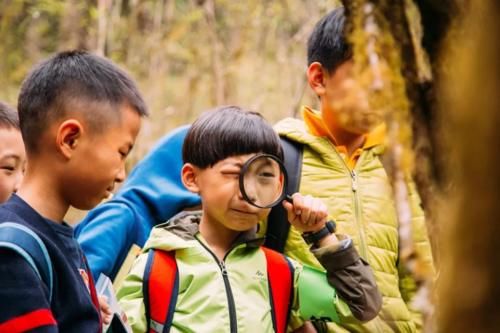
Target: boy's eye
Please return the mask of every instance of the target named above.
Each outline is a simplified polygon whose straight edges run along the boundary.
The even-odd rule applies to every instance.
[[[240,170],[223,170],[221,173],[226,176],[233,177],[234,177],[238,178],[240,174]]]
[[[8,171],[15,171],[15,167],[13,166],[1,166],[0,168]]]
[[[222,172],[222,174],[230,176],[239,176],[240,172]]]
[[[274,178],[275,176],[275,174],[271,172],[261,172],[257,175],[260,177],[270,178]]]
[[[264,185],[271,184],[275,183],[276,177],[276,176],[274,173],[270,172],[262,172],[257,175],[257,179],[259,183]]]

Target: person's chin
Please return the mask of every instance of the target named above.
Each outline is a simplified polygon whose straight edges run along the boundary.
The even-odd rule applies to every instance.
[[[348,131],[354,134],[360,135],[364,135],[369,133],[380,124],[378,123],[358,123],[360,124],[351,125],[347,125],[346,127]]]
[[[249,230],[251,230],[255,228],[257,224],[257,222],[253,222],[245,221],[246,222],[240,221],[234,221],[234,223],[232,223],[232,227],[231,229],[238,232],[245,232]]]
[[[231,219],[235,224],[239,226],[239,231],[243,231],[248,229],[252,227],[254,225],[258,223],[259,219],[257,214],[249,213],[244,212],[236,210],[233,210]]]
[[[92,209],[100,203],[100,201],[93,200],[89,200],[85,202],[74,203],[70,205],[79,210],[90,210]]]
[[[257,218],[257,214],[252,212],[249,212],[241,210],[236,209],[232,209],[231,211],[233,214],[234,215],[242,219],[252,219]]]
[[[89,199],[84,202],[80,202],[78,206],[74,205],[76,209],[85,210],[89,210],[94,208],[101,203],[109,199],[112,195],[112,193],[108,191],[106,191],[106,192],[98,196],[96,196],[92,198],[87,198]]]

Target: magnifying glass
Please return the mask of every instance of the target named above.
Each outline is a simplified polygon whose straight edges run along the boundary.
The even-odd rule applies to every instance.
[[[272,208],[284,200],[292,201],[291,197],[286,195],[285,191],[288,179],[286,170],[280,159],[273,155],[267,154],[257,154],[248,160],[243,166],[240,172],[239,181],[240,190],[244,199],[252,205],[261,208]]]
[[[239,185],[243,198],[252,205],[261,208],[271,208],[285,200],[291,203],[293,202],[292,196],[285,194],[288,178],[285,167],[279,158],[273,155],[267,154],[258,154],[246,161],[241,170],[239,177]],[[334,220],[329,220],[325,226],[326,226],[330,233],[335,232],[336,226]],[[316,241],[311,238],[308,243]]]

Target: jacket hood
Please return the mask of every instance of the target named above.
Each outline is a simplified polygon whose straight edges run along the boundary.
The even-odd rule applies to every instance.
[[[116,200],[122,200],[133,203],[136,208],[138,215],[148,220],[159,222],[164,222],[183,209],[187,207],[192,207],[200,204],[200,200],[199,196],[187,190],[182,183],[180,175],[183,163],[182,158],[182,148],[185,137],[190,126],[186,125],[176,129],[161,139],[146,157],[133,169],[124,185],[116,196]]]
[[[158,249],[166,251],[178,250],[194,246],[193,241],[197,242],[195,236],[199,230],[199,224],[201,217],[201,211],[184,211],[179,213],[166,222],[155,226],[152,230],[149,238],[144,247],[144,251],[151,249]]]

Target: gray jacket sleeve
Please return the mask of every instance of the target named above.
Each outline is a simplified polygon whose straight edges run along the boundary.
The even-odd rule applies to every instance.
[[[338,246],[333,246],[313,249],[311,250],[327,272],[328,283],[333,287],[348,306],[355,318],[361,321],[368,321],[376,317],[382,306],[382,298],[377,286],[371,267],[364,259],[360,257],[351,241],[347,247],[339,249]]]

